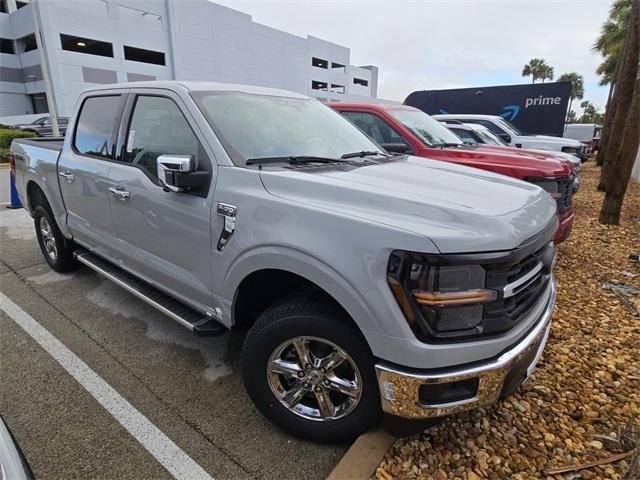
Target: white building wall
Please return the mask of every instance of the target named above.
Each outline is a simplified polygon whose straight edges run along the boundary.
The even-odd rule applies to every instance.
[[[250,15],[204,0],[35,0],[35,6],[28,6],[9,14],[0,14],[0,25],[3,38],[18,39],[33,32],[32,9],[39,15],[47,64],[51,77],[58,114],[64,116],[71,113],[79,93],[94,83],[106,83],[156,79],[203,80],[266,86],[296,91],[324,100],[350,100],[365,99],[372,96],[372,70],[349,65],[350,53],[348,48],[311,36],[304,38],[253,22]],[[0,115],[31,113],[23,110],[31,107],[30,94],[43,92],[39,52],[35,50],[24,54],[0,55],[0,65],[23,70],[26,80],[22,83],[0,81],[1,100]],[[60,33],[110,43],[113,48],[113,58],[63,50]],[[124,60],[124,45],[165,53],[166,66]],[[312,66],[312,57],[327,60],[329,69]],[[368,86],[354,85],[353,77],[367,80]],[[326,83],[326,88],[313,89],[314,82]],[[332,64],[344,64],[345,68],[331,68]],[[15,79],[14,70],[7,72]]]

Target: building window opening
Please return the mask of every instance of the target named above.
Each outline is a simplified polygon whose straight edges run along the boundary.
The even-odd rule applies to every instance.
[[[327,91],[328,89],[328,83],[326,82],[316,81],[312,81],[312,89],[314,90],[318,90]]]
[[[63,51],[64,50],[107,57],[113,57],[113,48],[111,43],[91,39],[63,34],[60,34],[60,37]]]
[[[331,88],[330,91],[336,93],[344,94],[345,92],[345,85],[331,84]]]
[[[30,34],[17,40],[18,48],[19,52],[25,53],[38,49],[36,39],[34,34]]]
[[[314,57],[312,59],[312,66],[325,69],[328,69],[329,63],[327,60],[322,59]]]
[[[0,52],[2,53],[9,54],[13,54],[15,53],[14,46],[12,41],[8,39],[1,38],[0,41]]]
[[[19,9],[24,7],[28,5],[29,3],[28,1],[20,0],[16,0],[16,8]]]
[[[165,53],[149,50],[128,46],[124,46],[124,55],[126,60],[146,63],[160,65],[165,65]]]
[[[334,69],[338,69],[344,71],[342,72],[346,72],[346,67],[345,65],[334,62],[331,63],[331,68]]]
[[[368,81],[363,79],[353,77],[353,83],[356,85],[358,85],[366,87],[368,86]]]
[[[9,13],[8,10],[8,8],[6,0],[0,0],[0,13]]]

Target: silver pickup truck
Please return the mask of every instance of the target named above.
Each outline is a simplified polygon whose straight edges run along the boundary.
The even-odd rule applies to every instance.
[[[545,346],[556,294],[551,270],[556,256],[552,240],[556,228],[555,201],[538,186],[476,169],[404,155],[389,155],[347,120],[320,102],[292,92],[246,86],[180,82],[147,82],[97,87],[81,94],[64,139],[16,139],[11,146],[18,194],[34,220],[37,237],[46,261],[56,271],[67,271],[80,262],[110,279],[199,335],[220,335],[229,329],[247,331],[241,358],[242,375],[250,398],[266,417],[292,434],[318,442],[346,441],[382,420],[393,433],[408,432],[440,417],[489,404],[509,394],[527,378]]]

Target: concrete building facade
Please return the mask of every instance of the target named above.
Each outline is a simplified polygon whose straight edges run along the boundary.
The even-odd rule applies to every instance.
[[[359,101],[376,100],[378,67],[350,65],[350,49],[312,36],[300,37],[254,22],[250,15],[204,0],[31,0],[0,0],[0,25],[2,47],[0,55],[0,116],[48,112],[41,63],[43,57],[50,75],[55,109],[60,116],[69,116],[80,92],[93,84],[149,80],[204,80],[265,86],[291,90],[323,100]],[[34,33],[34,15],[40,24],[43,54],[39,50]]]

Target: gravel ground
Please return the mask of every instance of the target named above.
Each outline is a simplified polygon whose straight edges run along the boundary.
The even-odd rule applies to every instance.
[[[574,201],[578,214],[570,239],[560,246],[560,258],[555,271],[558,288],[558,297],[550,337],[543,356],[530,380],[511,397],[487,409],[479,409],[452,417],[418,436],[397,440],[374,474],[379,479],[403,478],[476,480],[481,478],[498,479],[620,479],[631,466],[631,458],[566,474],[547,475],[545,469],[583,464],[629,450],[629,436],[622,431],[628,425],[640,426],[640,316],[633,316],[613,292],[602,288],[603,282],[619,282],[640,289],[640,266],[628,259],[629,253],[640,251],[640,185],[632,182],[626,195],[621,224],[617,226],[601,226],[596,220],[604,195],[595,189],[599,168],[590,160],[583,167],[583,184]],[[640,295],[626,297],[640,309]],[[627,439],[622,446],[616,439]]]

